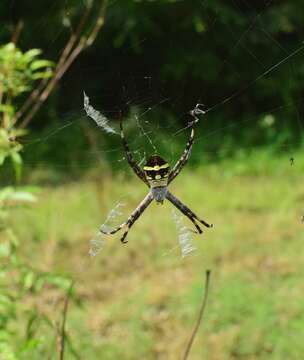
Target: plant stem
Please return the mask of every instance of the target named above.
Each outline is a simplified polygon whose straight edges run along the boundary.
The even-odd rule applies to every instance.
[[[200,326],[204,312],[206,305],[208,294],[210,278],[211,270],[206,270],[205,290],[200,310],[198,316],[197,322],[192,332],[189,340],[187,344],[185,352],[182,358],[183,360],[187,359],[189,354],[196,335]]]

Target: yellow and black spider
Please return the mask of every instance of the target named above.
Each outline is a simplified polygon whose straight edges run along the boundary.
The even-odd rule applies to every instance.
[[[154,155],[149,158],[145,166],[141,169],[134,159],[124,136],[122,121],[120,121],[120,134],[126,154],[128,163],[136,174],[150,189],[148,194],[132,213],[126,221],[113,230],[107,231],[100,229],[101,232],[105,234],[114,234],[125,226],[128,226],[122,237],[120,242],[127,243],[125,239],[130,229],[136,221],[150,204],[154,200],[158,203],[162,203],[166,199],[170,201],[174,206],[190,219],[197,229],[198,233],[202,233],[201,227],[196,223],[199,222],[208,228],[213,226],[199,218],[185,205],[172,194],[168,191],[168,186],[180,172],[187,162],[189,158],[194,140],[194,126],[198,121],[197,115],[204,114],[204,111],[200,109],[198,104],[190,113],[194,120],[187,126],[191,128],[190,136],[183,153],[178,161],[177,161],[172,170],[167,162],[158,155]]]

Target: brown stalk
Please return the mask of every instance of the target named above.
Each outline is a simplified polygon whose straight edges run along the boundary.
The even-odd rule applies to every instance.
[[[63,75],[71,65],[78,55],[86,48],[92,45],[96,38],[100,30],[104,23],[104,19],[106,6],[107,2],[106,0],[103,0],[102,3],[98,17],[97,17],[95,25],[91,32],[88,36],[82,36],[80,39],[78,44],[70,54],[69,56],[62,65],[60,69],[58,69],[58,76],[60,79]],[[78,32],[79,34],[77,35],[80,35],[80,31]]]
[[[19,118],[23,116],[23,115],[26,111],[35,101],[36,100],[48,81],[50,79],[44,78],[46,79],[42,79],[40,82],[27,98],[21,107],[17,112],[12,120],[12,126],[14,125]]]
[[[66,60],[76,42],[80,35],[86,23],[91,7],[87,7],[86,10],[82,16],[78,25],[75,33],[72,33],[66,45],[63,50],[54,70],[54,76],[59,69]],[[13,119],[12,123],[13,125],[17,122],[19,118],[21,118],[30,107],[36,101],[52,78],[48,78],[40,80],[40,82],[25,101]]]
[[[76,30],[76,32],[72,33],[70,38],[61,55],[56,67],[55,71],[61,67],[61,66],[65,61],[67,57],[70,53],[78,38],[79,38],[88,19],[89,14],[91,10],[92,6],[88,6],[85,11],[81,18]]]
[[[93,29],[89,35],[83,36],[79,39],[81,33],[85,25],[91,8],[87,8],[87,10],[84,14],[75,33],[72,34],[61,56],[55,69],[53,77],[49,80],[44,88],[33,97],[30,103],[24,111],[18,114],[18,118],[22,117],[27,109],[32,105],[31,109],[24,118],[19,127],[22,128],[26,127],[38,110],[48,97],[56,85],[68,69],[83,50],[93,44],[104,22],[105,13],[107,2],[107,0],[103,0],[101,6],[100,11]],[[77,42],[79,43],[74,47]]]
[[[11,42],[15,44],[17,43],[19,38],[24,25],[24,24],[23,20],[19,20],[16,26],[11,38]]]
[[[73,281],[72,281],[65,298],[62,316],[62,322],[60,331],[59,346],[59,360],[63,360],[64,359],[64,355],[66,338],[66,332],[65,328],[67,315],[68,309],[69,300],[71,296],[72,290],[74,284]]]
[[[196,324],[194,327],[186,347],[186,349],[182,358],[183,360],[187,359],[194,341],[196,335],[200,326],[203,316],[208,296],[210,277],[211,272],[212,271],[208,270],[206,271],[205,290],[200,310],[198,316]]]

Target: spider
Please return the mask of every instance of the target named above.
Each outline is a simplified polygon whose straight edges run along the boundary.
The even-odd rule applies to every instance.
[[[190,209],[172,194],[168,189],[168,185],[175,179],[189,159],[194,140],[194,126],[199,120],[197,116],[206,113],[200,109],[200,104],[197,104],[195,108],[189,112],[193,119],[188,125],[191,130],[189,138],[183,153],[179,159],[171,170],[169,164],[162,158],[158,155],[152,155],[147,161],[143,169],[138,165],[134,159],[124,135],[122,123],[120,119],[120,134],[125,152],[126,152],[127,161],[137,176],[151,189],[143,200],[131,214],[127,220],[113,230],[107,231],[101,228],[100,231],[105,234],[114,234],[126,226],[128,227],[121,238],[121,243],[127,243],[126,238],[130,229],[147,208],[153,200],[161,204],[167,199],[182,213],[189,218],[196,228],[199,235],[203,232],[197,222],[198,222],[209,228],[214,225],[208,223],[201,219]]]

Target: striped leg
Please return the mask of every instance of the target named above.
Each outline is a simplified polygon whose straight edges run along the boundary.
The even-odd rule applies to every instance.
[[[206,113],[201,109],[200,108],[201,104],[197,104],[193,110],[191,110],[189,114],[193,117],[193,122],[189,123],[188,127],[191,127],[190,137],[189,138],[184,151],[179,160],[177,161],[169,175],[168,182],[168,184],[178,175],[184,166],[187,162],[191,153],[192,148],[194,140],[194,125],[199,121],[198,116]]]
[[[209,228],[213,226],[212,224],[209,224],[203,220],[198,218],[195,213],[194,213],[185,205],[172,194],[168,191],[166,197],[170,202],[186,216],[189,218],[192,223],[193,223],[200,234],[202,233],[202,231],[200,227],[197,223],[196,221],[197,221],[204,225],[204,226]]]
[[[138,165],[134,159],[132,154],[130,150],[127,142],[124,136],[122,122],[120,119],[120,134],[125,152],[126,152],[127,160],[129,164],[137,176],[145,183],[149,186],[149,185],[145,176],[145,174],[141,168]]]
[[[126,221],[113,230],[109,231],[105,231],[102,229],[99,230],[104,234],[114,234],[120,230],[125,226],[127,226],[127,230],[124,233],[121,239],[121,243],[126,243],[125,239],[130,229],[136,221],[150,204],[152,202],[153,198],[150,192],[149,193],[144,199],[137,207]]]
[[[194,131],[193,127],[192,127],[189,139],[187,143],[184,151],[182,155],[173,168],[170,172],[168,180],[168,184],[172,182],[174,178],[178,175],[184,166],[187,162],[191,153],[192,145],[193,147],[194,137]]]

